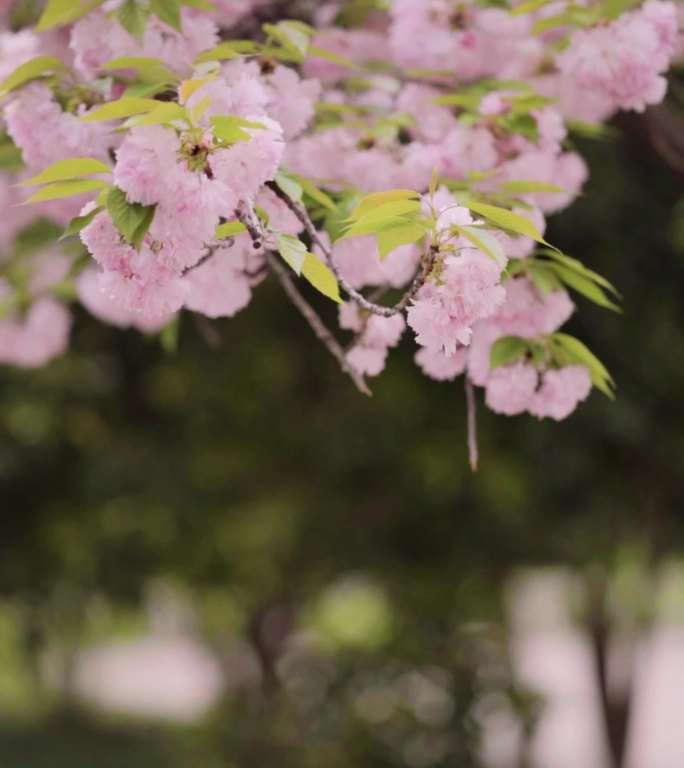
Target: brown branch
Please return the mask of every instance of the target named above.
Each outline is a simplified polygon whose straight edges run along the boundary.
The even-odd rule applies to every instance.
[[[424,258],[422,267],[407,290],[397,304],[391,307],[380,305],[371,301],[358,291],[345,279],[333,258],[331,249],[324,243],[310,218],[304,205],[294,200],[278,186],[276,182],[267,182],[266,186],[281,200],[286,204],[304,226],[312,242],[319,248],[340,286],[349,297],[362,308],[374,314],[385,317],[391,317],[403,311],[425,283],[433,268],[439,251],[432,248]]]
[[[195,264],[191,266],[186,268],[183,272],[184,275],[192,271],[197,269],[203,265],[213,257],[216,252],[218,248],[217,246],[207,246],[207,250]]]
[[[364,394],[369,396],[373,395],[366,383],[364,378],[348,361],[342,347],[315,311],[298,290],[287,269],[272,253],[266,252],[265,257],[269,266],[276,276],[286,294],[304,317],[316,335],[338,362],[343,371],[350,377],[359,391]]]
[[[473,385],[466,373],[465,380],[465,385],[467,409],[467,438],[470,467],[473,472],[477,471],[479,458],[477,432],[477,408],[475,394]]]
[[[264,256],[269,267],[276,276],[288,297],[297,308],[309,324],[315,334],[338,362],[341,368],[352,380],[359,391],[363,394],[371,396],[372,392],[368,387],[363,376],[348,362],[344,350],[332,333],[325,325],[319,316],[298,290],[287,268],[269,251],[265,251]],[[252,239],[255,246],[261,248],[267,235],[261,222],[254,212],[246,205],[236,210],[236,215],[246,228]]]

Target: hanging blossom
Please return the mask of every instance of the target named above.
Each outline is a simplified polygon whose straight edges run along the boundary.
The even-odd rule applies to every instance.
[[[568,207],[582,191],[590,170],[571,142],[576,121],[604,121],[619,110],[641,111],[665,98],[667,69],[684,48],[676,5],[666,0],[647,0],[641,7],[548,3],[527,11],[468,0],[395,0],[388,9],[350,17],[337,3],[288,3],[297,21],[286,19],[276,0],[217,0],[213,10],[169,0],[158,17],[143,0],[108,0],[85,7],[74,0],[71,16],[56,14],[50,2],[36,27],[9,29],[9,12],[0,13],[0,103],[3,129],[0,198],[13,212],[0,227],[0,361],[23,366],[41,365],[66,350],[71,322],[67,303],[77,301],[102,322],[156,334],[191,311],[213,319],[230,317],[247,308],[263,280],[275,278],[359,389],[368,392],[365,378],[380,375],[392,350],[408,337],[417,347],[415,363],[426,376],[447,383],[464,376],[468,387],[483,387],[485,404],[496,413],[562,420],[596,387],[611,394],[611,376],[583,343],[560,330],[576,308],[570,290],[610,308],[616,302],[612,286],[602,277],[545,242],[546,218]],[[41,238],[27,256],[24,245],[45,224],[66,229],[67,245],[46,248]],[[338,304],[339,340],[309,297],[314,288]]]

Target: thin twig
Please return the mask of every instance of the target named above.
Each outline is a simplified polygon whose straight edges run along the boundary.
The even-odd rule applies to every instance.
[[[254,249],[257,250],[263,247],[267,234],[261,221],[251,208],[250,206],[242,204],[235,212],[236,216],[245,227],[252,240]]]
[[[344,350],[312,307],[300,293],[285,266],[270,252],[266,252],[265,257],[271,269],[281,284],[286,294],[304,317],[318,338],[338,361],[342,369],[352,380],[361,393],[369,396],[373,395],[363,377],[347,360]]]
[[[344,350],[332,333],[325,325],[319,316],[298,290],[287,269],[268,249],[264,254],[266,262],[281,284],[286,294],[304,317],[316,335],[338,362],[341,368],[352,380],[359,391],[363,394],[371,396],[372,392],[367,385],[363,376],[348,362]],[[266,238],[266,233],[260,220],[248,206],[244,206],[236,210],[236,215],[246,228],[256,246],[257,242],[261,246]]]
[[[399,301],[392,307],[383,306],[371,301],[353,287],[344,277],[341,273],[339,267],[334,260],[331,249],[323,242],[304,205],[293,199],[279,187],[275,181],[265,183],[290,209],[304,226],[312,242],[319,248],[341,287],[347,295],[361,307],[373,314],[385,317],[391,317],[403,311],[425,283],[433,269],[439,250],[431,249],[423,259],[423,265],[408,289]]]
[[[196,263],[189,267],[184,270],[183,274],[186,274],[190,272],[199,268],[213,257],[216,252],[218,248],[217,246],[207,246],[207,250],[200,258]]]
[[[477,427],[477,408],[474,388],[472,383],[466,373],[465,380],[465,385],[467,409],[467,438],[470,467],[473,472],[477,471],[479,455],[478,450]]]
[[[210,348],[217,349],[222,346],[222,337],[218,330],[214,327],[206,316],[194,312],[193,317],[198,331]]]

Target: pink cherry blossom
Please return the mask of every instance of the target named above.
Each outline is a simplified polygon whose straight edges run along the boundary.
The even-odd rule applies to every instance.
[[[574,411],[578,404],[587,398],[592,388],[592,382],[588,371],[584,366],[572,365],[556,370],[549,370],[544,373],[541,386],[536,393],[529,407],[530,413],[539,418],[544,418],[548,417],[558,421],[565,419]]]
[[[529,408],[533,400],[538,379],[536,368],[519,361],[512,364],[495,369],[491,374],[487,382],[485,393],[485,400],[488,407],[495,412],[510,416],[522,413]]]

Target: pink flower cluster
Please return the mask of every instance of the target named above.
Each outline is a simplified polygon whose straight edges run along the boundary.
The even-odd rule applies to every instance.
[[[406,323],[402,315],[398,314],[390,317],[384,317],[365,313],[349,302],[340,308],[339,315],[340,327],[355,332],[354,343],[347,353],[347,360],[356,370],[365,375],[374,377],[380,374],[385,366],[389,349],[397,346],[406,327]]]
[[[518,261],[513,278],[503,272],[508,260],[532,258],[536,239],[470,214],[468,197],[504,205],[543,234],[548,216],[567,207],[580,193],[589,173],[581,156],[568,148],[566,120],[604,120],[621,108],[640,111],[664,98],[667,68],[682,46],[676,5],[666,0],[650,0],[616,18],[580,26],[562,25],[537,35],[534,23],[567,10],[561,1],[520,16],[475,0],[393,0],[386,11],[374,10],[358,26],[338,26],[339,3],[306,4],[310,24],[297,26],[293,45],[282,44],[287,25],[267,34],[273,47],[259,55],[226,52],[215,64],[198,63],[198,56],[223,41],[249,36],[262,41],[257,17],[263,9],[280,10],[275,0],[216,0],[216,8],[182,7],[182,32],[151,14],[141,35],[133,35],[117,20],[121,0],[108,0],[70,25],[44,33],[8,30],[6,14],[0,14],[0,81],[38,54],[58,55],[66,65],[63,74],[29,81],[2,99],[2,121],[26,168],[0,174],[0,201],[10,208],[31,193],[14,185],[58,161],[81,156],[101,160],[112,169],[107,178],[137,213],[153,208],[153,217],[138,248],[122,235],[121,222],[102,199],[80,195],[17,210],[0,225],[0,299],[14,307],[0,323],[0,361],[37,366],[66,348],[71,317],[52,289],[66,279],[90,313],[113,325],[156,333],[183,309],[213,317],[230,317],[245,308],[269,269],[264,249],[275,250],[279,235],[302,237],[302,253],[310,250],[340,277],[350,300],[339,308],[339,326],[354,335],[346,354],[349,366],[364,376],[378,376],[408,324],[419,347],[415,360],[426,375],[447,382],[462,374],[484,389],[487,406],[499,413],[564,419],[592,389],[587,369],[574,365],[561,367],[550,357],[527,355],[491,371],[491,346],[504,336],[518,336],[542,347],[575,310],[565,290],[542,293]],[[422,216],[432,222],[429,234],[382,257],[374,235],[334,238],[360,194],[405,188],[423,195]],[[93,259],[85,269],[77,258],[52,255],[63,273],[53,275],[37,257],[28,284],[10,279],[14,238],[39,215],[64,225],[75,215],[98,209],[79,237]],[[158,62],[165,82],[135,84],[141,97],[183,105],[192,120],[84,121],[93,109],[126,96],[137,68],[111,71],[104,66],[119,57]],[[309,226],[268,187],[282,169],[298,185],[315,224]],[[404,293],[424,268],[427,276],[390,317],[368,312],[356,291],[385,300]],[[262,235],[241,231],[217,240],[217,227],[248,215],[254,216]],[[220,119],[245,126],[235,141],[221,137]],[[431,197],[425,194],[436,171],[443,186]],[[310,32],[313,49],[298,62]],[[326,197],[312,193],[312,183],[326,191]],[[475,239],[482,232],[494,250]]]
[[[30,276],[23,292],[24,302],[7,312],[0,321],[0,362],[23,368],[34,368],[42,366],[55,357],[64,353],[68,346],[71,323],[71,315],[67,308],[51,294],[51,289],[65,278],[69,270],[71,260],[52,250],[33,255],[29,263]],[[9,282],[0,278],[0,307],[16,295]]]
[[[663,75],[668,68],[677,43],[678,14],[673,3],[656,0],[648,0],[641,8],[624,14],[611,23],[577,31],[568,46],[555,60],[563,77],[572,79],[578,88],[593,94],[603,100],[607,114],[620,109],[642,111],[649,105],[659,103],[664,97],[667,85]]]

